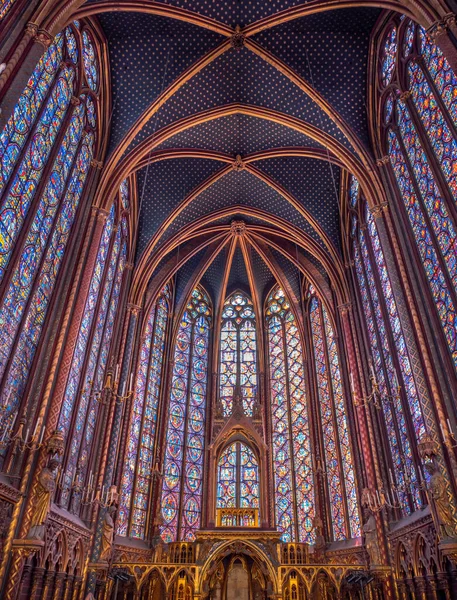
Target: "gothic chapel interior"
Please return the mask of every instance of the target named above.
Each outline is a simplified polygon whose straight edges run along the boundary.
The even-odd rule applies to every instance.
[[[0,0],[0,599],[15,600],[457,600],[457,0]]]

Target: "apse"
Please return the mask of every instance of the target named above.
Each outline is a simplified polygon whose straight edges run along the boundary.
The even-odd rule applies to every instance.
[[[349,2],[288,0],[186,0],[0,1],[0,597],[9,600],[232,600],[441,600],[457,599],[457,210],[456,205],[457,123],[457,27],[452,0],[414,0]]]

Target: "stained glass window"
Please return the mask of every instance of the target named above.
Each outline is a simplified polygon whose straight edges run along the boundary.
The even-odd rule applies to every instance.
[[[392,27],[386,36],[383,51],[381,62],[381,76],[382,82],[385,86],[389,84],[392,78],[395,66],[397,47],[397,28]]]
[[[256,332],[256,327],[254,309],[251,301],[242,292],[236,292],[225,301],[222,315],[220,361],[220,395],[224,416],[231,415],[234,395],[239,392],[242,397],[244,413],[251,417],[253,413],[253,405],[257,391]]]
[[[247,445],[241,442],[234,442],[224,449],[219,459],[217,469],[217,495],[216,508],[259,508],[259,472],[257,459],[251,448]]]
[[[116,202],[111,209],[104,228],[90,285],[83,316],[72,360],[59,419],[59,429],[68,435],[72,419],[71,437],[65,469],[62,475],[62,489],[60,497],[60,504],[67,507],[71,504],[71,509],[76,512],[79,507],[79,496],[71,494],[71,483],[77,476],[82,483],[88,474],[92,445],[99,405],[100,396],[103,392],[104,378],[122,281],[122,277],[127,257],[127,231],[116,225]]]
[[[268,299],[266,313],[268,336],[272,426],[272,448],[274,472],[276,526],[281,533],[284,542],[305,542],[312,543],[314,539],[313,520],[315,513],[313,470],[311,450],[309,417],[305,383],[305,371],[302,344],[295,318],[284,292],[278,287],[273,290]]]
[[[369,339],[371,356],[371,374],[379,388],[379,399],[387,443],[390,449],[389,467],[392,478],[398,489],[398,495],[402,510],[405,515],[420,507],[420,495],[412,447],[416,445],[420,437],[425,430],[420,404],[395,299],[393,295],[388,272],[373,216],[365,206],[363,214],[368,226],[366,231],[361,228],[357,234],[353,233],[353,246],[355,270]],[[411,439],[408,425],[409,421],[414,426],[415,436]],[[409,408],[405,413],[402,396],[406,398]],[[391,338],[395,346],[392,350]]]
[[[340,540],[360,535],[360,522],[358,510],[354,471],[339,361],[334,331],[326,309],[317,297],[313,296],[310,303],[310,318],[318,394],[318,402],[320,415],[320,429],[323,441],[325,467],[334,540]]]
[[[395,54],[401,50],[407,62],[402,72],[391,78],[398,91],[386,99],[380,98],[385,104],[386,141],[392,168],[400,193],[401,200],[414,237],[442,329],[454,365],[457,370],[457,253],[457,227],[453,215],[457,198],[457,133],[455,127],[457,123],[457,79],[447,60],[423,29],[405,18],[400,28],[399,44],[390,46]],[[381,65],[385,64],[385,53],[381,53]],[[407,89],[409,94],[401,94],[400,90]],[[398,59],[393,55],[393,64]]]
[[[0,5],[0,20],[2,20],[7,14],[13,5],[15,1],[16,0],[1,0]]]
[[[78,78],[78,61],[82,41],[77,29],[70,25],[63,33],[58,35],[40,60],[0,136],[0,277],[5,289],[0,308],[1,337],[0,368],[3,401],[7,403],[0,430],[10,427],[24,391],[39,342],[61,265],[65,258],[65,251],[77,214],[94,151],[97,120],[93,100],[88,93],[80,93],[81,83]],[[76,97],[79,101],[70,103],[71,97]]]
[[[121,485],[121,496],[117,521],[118,535],[144,538],[145,534],[147,511],[150,501],[154,446],[156,435],[157,412],[162,378],[165,337],[169,312],[169,289],[166,285],[150,310],[142,337],[140,354],[137,371],[126,460]]]
[[[162,538],[167,542],[178,541],[192,541],[195,537],[195,533],[200,526],[203,476],[204,441],[208,361],[208,350],[211,312],[209,299],[201,288],[195,288],[182,316],[177,336],[174,355],[169,406],[162,488],[162,515],[164,523],[161,530]]]
[[[97,59],[92,38],[90,34],[87,30],[84,30],[82,34],[83,45],[82,49],[84,66],[86,78],[89,86],[94,92],[97,88],[98,82],[98,76]]]

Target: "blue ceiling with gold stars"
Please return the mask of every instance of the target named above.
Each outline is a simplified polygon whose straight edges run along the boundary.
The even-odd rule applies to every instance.
[[[280,237],[278,221],[285,223],[311,241],[318,253],[299,248],[303,258],[323,280],[327,277],[323,261],[342,255],[341,247],[339,201],[342,166],[363,152],[371,154],[366,108],[369,38],[381,11],[374,8],[351,8],[316,11],[306,0],[162,0],[152,3],[158,14],[137,13],[127,0],[111,12],[97,13],[97,0],[89,3],[106,36],[109,51],[112,103],[108,155],[136,173],[140,209],[136,256],[137,262],[148,253],[162,252],[182,230],[205,219],[206,227],[229,227],[232,219],[243,219],[257,236],[256,227],[270,228]],[[227,248],[222,249],[201,279],[213,299],[219,296],[227,263]],[[252,246],[250,252],[257,293],[262,302],[275,281],[272,270]],[[246,266],[238,246],[227,279],[229,287],[249,288]],[[296,266],[272,247],[269,255],[298,294],[300,282]],[[177,273],[177,299],[194,275],[206,251],[201,250]],[[155,271],[155,275],[168,263],[166,255]],[[164,100],[157,112],[151,109],[162,96]],[[137,153],[142,152],[143,164],[137,164]],[[292,8],[294,18],[283,18]],[[144,166],[148,156],[155,161]]]

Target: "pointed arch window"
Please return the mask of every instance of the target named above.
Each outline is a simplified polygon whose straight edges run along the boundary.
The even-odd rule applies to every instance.
[[[81,30],[73,24],[59,34],[39,62],[0,136],[0,279],[4,290],[0,302],[0,372],[1,384],[0,393],[6,408],[0,430],[10,430],[26,387],[29,375],[73,227],[77,219],[83,193],[96,145],[98,95],[87,88],[85,72],[80,67],[82,41]]]
[[[174,355],[168,416],[161,502],[164,525],[161,530],[162,538],[167,542],[193,540],[201,522],[201,515],[204,450],[209,338],[211,311],[209,298],[201,288],[195,288],[181,319],[177,335]]]
[[[266,308],[266,316],[268,335],[272,427],[272,438],[275,496],[275,508],[276,524],[285,542],[305,542],[312,543],[314,539],[313,522],[315,515],[315,498],[311,450],[309,409],[306,395],[304,357],[299,332],[293,312],[283,291],[277,286],[268,297]]]
[[[259,471],[258,462],[255,454],[249,446],[241,442],[233,442],[224,449],[219,459],[217,469],[217,497],[216,508],[259,508]]]
[[[220,371],[219,375],[220,395],[224,417],[231,414],[235,394],[241,394],[245,415],[252,416],[254,403],[257,392],[257,358],[256,335],[256,324],[253,304],[247,296],[240,292],[236,292],[224,301],[222,316],[220,351]]]
[[[151,502],[151,474],[153,466],[158,407],[163,373],[166,331],[169,315],[170,292],[168,284],[162,291],[157,301],[153,304],[148,316],[142,338],[140,355],[138,365],[126,460],[121,485],[121,494],[117,524],[117,535],[128,536],[144,539],[146,532],[148,510]]]
[[[310,301],[310,321],[318,395],[320,430],[324,453],[327,484],[334,540],[339,540],[360,536],[360,520],[358,511],[354,467],[339,359],[334,330],[326,308],[314,294]]]
[[[59,429],[72,440],[64,459],[60,504],[76,512],[79,508],[80,496],[76,494],[72,495],[72,482],[84,484],[89,474],[97,415],[100,404],[99,399],[103,391],[108,358],[118,306],[128,248],[128,213],[122,210],[119,196],[112,206],[103,231],[85,305],[84,314],[79,330],[64,394],[58,425]]]
[[[421,507],[419,484],[420,476],[417,469],[417,458],[414,454],[414,449],[425,431],[425,425],[407,346],[374,218],[360,195],[352,217],[355,224],[352,230],[352,244],[355,272],[371,350],[371,373],[379,387],[383,427],[387,447],[391,451],[388,459],[390,476],[397,488],[403,513],[407,515]],[[367,225],[359,228],[359,219]]]
[[[436,318],[443,333],[443,342],[448,348],[453,366],[457,369],[457,176],[454,166],[457,161],[457,79],[445,56],[421,27],[407,19],[390,24],[385,40],[390,40],[392,30],[397,32],[391,47],[392,61],[388,63],[381,57],[381,79],[378,83],[380,100],[384,116],[384,145],[389,155],[393,175],[399,191],[400,205],[423,268],[423,276],[429,287],[431,299],[436,307]]]

